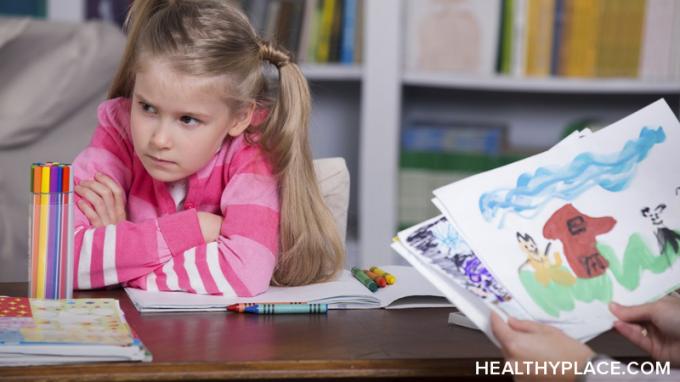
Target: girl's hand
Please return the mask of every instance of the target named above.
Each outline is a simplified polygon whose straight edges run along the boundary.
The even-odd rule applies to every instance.
[[[654,302],[635,306],[625,306],[614,303],[610,303],[610,311],[621,321],[617,321],[613,324],[617,331],[637,346],[646,351],[657,361],[670,361],[673,367],[680,367],[680,298],[673,296],[667,296]]]
[[[216,241],[220,234],[223,217],[212,213],[199,211],[197,213],[201,231],[204,237],[205,243]]]
[[[551,326],[535,322],[510,318],[506,324],[495,312],[491,314],[491,330],[500,343],[503,355],[508,362],[516,361],[520,364],[525,361],[540,362],[556,362],[561,361],[572,362],[573,366],[582,369],[590,358],[595,354],[589,347],[565,334],[560,330]],[[570,381],[575,380],[575,373],[550,375],[551,371],[549,367],[545,374],[539,374],[527,375],[522,377],[516,376],[514,380],[532,381],[555,380]],[[556,370],[560,373],[561,369]]]
[[[83,181],[74,187],[74,191],[82,198],[77,204],[80,209],[94,227],[100,227],[112,224],[116,224],[122,221],[126,220],[125,197],[123,189],[111,178],[103,174],[97,173],[94,180]]]

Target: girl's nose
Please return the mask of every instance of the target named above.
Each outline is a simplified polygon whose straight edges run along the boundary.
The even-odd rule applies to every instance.
[[[150,143],[157,149],[169,149],[172,145],[172,141],[170,132],[171,124],[162,120],[157,126],[154,131],[151,137]]]

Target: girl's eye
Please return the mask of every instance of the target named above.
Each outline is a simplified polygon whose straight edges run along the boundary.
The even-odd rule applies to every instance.
[[[155,114],[156,112],[155,108],[152,106],[144,102],[139,102],[140,105],[143,111],[149,113]]]
[[[184,124],[184,125],[193,126],[199,125],[202,122],[197,119],[186,115],[180,117],[180,122]]]

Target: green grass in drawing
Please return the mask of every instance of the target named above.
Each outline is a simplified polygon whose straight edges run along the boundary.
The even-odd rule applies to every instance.
[[[613,290],[611,274],[618,283],[628,290],[635,290],[638,286],[643,272],[647,271],[657,274],[662,273],[670,268],[680,256],[680,251],[676,251],[670,246],[665,247],[660,255],[652,251],[644,242],[640,234],[633,234],[629,238],[622,260],[617,257],[611,247],[601,243],[597,243],[597,248],[609,263],[608,272],[593,278],[577,278],[576,283],[570,287],[552,282],[545,286],[538,282],[533,271],[523,270],[518,273],[521,282],[534,302],[544,311],[551,316],[558,317],[560,312],[573,310],[577,300],[586,303],[597,301],[604,303],[611,302],[613,295]]]
[[[605,244],[598,243],[597,247],[600,252],[609,262],[609,270],[616,279],[619,284],[629,290],[635,290],[638,286],[642,272],[646,270],[656,274],[662,273],[671,267],[679,257],[679,253],[675,251],[672,246],[665,246],[662,254],[658,255],[649,249],[639,234],[633,234],[629,239],[624,254],[622,263],[615,255],[613,249]]]

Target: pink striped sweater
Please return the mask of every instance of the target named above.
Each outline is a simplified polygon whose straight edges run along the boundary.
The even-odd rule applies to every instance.
[[[267,289],[273,272],[278,251],[279,206],[278,185],[268,161],[259,147],[247,144],[242,136],[227,140],[209,163],[186,180],[186,195],[183,208],[179,211],[165,183],[153,179],[146,171],[133,149],[130,133],[130,101],[123,97],[102,102],[98,109],[99,124],[88,147],[76,157],[73,164],[76,184],[101,172],[113,178],[126,192],[127,221],[94,229],[79,208],[75,207],[75,285],[79,290],[118,284],[149,290],[186,291],[193,293],[250,296],[261,293]],[[202,237],[196,211],[204,211],[224,216],[220,236],[216,242],[206,243]]]

